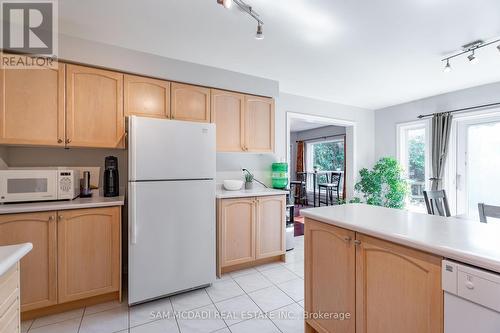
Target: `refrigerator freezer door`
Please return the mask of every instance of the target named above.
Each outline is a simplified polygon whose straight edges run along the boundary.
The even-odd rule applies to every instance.
[[[129,304],[133,304],[209,284],[215,281],[216,276],[215,191],[215,180],[198,180],[194,181],[129,182],[129,278],[128,298]]]
[[[163,180],[186,179],[215,179],[216,157],[215,125],[211,124],[149,118],[132,116],[129,120],[129,180]]]

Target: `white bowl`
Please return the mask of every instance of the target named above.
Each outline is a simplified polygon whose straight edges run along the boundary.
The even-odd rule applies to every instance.
[[[224,180],[223,185],[225,190],[232,191],[237,191],[241,189],[244,183],[242,180]]]

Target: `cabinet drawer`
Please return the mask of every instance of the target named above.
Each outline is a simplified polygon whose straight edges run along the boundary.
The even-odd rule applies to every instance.
[[[18,275],[17,264],[1,277],[0,286],[0,318],[2,318],[13,303],[18,300],[19,296],[18,281]]]
[[[20,318],[20,314],[19,303],[18,299],[13,303],[11,305],[7,311],[4,315],[0,317],[0,332],[5,333],[19,333]]]

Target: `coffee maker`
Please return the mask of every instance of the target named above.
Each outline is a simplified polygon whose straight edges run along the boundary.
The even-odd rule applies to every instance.
[[[117,157],[111,156],[107,156],[105,159],[104,182],[103,181],[104,193],[104,197],[112,197],[119,196],[119,182],[118,165],[118,161]]]

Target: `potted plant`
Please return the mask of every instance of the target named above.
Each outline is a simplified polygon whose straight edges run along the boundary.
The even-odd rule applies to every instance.
[[[409,188],[407,180],[404,177],[404,173],[402,168],[394,158],[384,157],[376,163],[371,171],[365,168],[359,171],[361,180],[355,186],[355,190],[359,193],[361,193],[363,198],[356,197],[349,202],[356,203],[364,202],[371,205],[402,209],[404,208],[406,196]]]
[[[245,189],[252,189],[253,187],[253,180],[254,178],[253,174],[252,174],[248,172],[248,173],[245,174]]]

